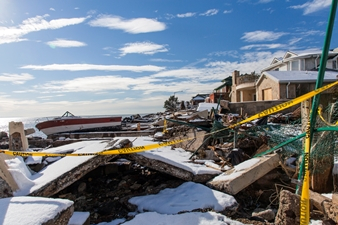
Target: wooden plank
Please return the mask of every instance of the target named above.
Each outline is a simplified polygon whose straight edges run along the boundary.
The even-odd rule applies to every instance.
[[[235,166],[235,168],[215,177],[211,181],[207,182],[207,186],[208,186],[217,190],[225,192],[232,195],[236,194],[275,168],[279,165],[279,155],[275,153],[275,154],[268,155],[251,159],[246,161],[240,164]]]

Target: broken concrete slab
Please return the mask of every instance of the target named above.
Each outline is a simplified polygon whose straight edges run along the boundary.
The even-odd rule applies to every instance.
[[[146,166],[153,169],[179,178],[187,181],[191,181],[204,183],[221,173],[221,171],[208,167],[203,164],[199,164],[195,163],[189,159],[192,153],[185,150],[181,148],[177,148],[173,149],[170,145],[165,147],[157,148],[152,150],[139,153],[135,154],[127,154],[125,157],[130,160],[134,161],[141,165]],[[141,146],[145,144],[155,144],[149,137],[138,137],[136,138],[131,138],[134,146]]]
[[[32,197],[25,196],[21,197],[17,197],[5,198],[0,199],[0,206],[2,210],[0,212],[0,223],[4,225],[21,224],[30,224],[53,225],[62,225],[67,224],[72,215],[74,211],[73,202],[69,200],[63,199],[55,199],[39,197]]]
[[[103,165],[113,158],[118,157],[115,155],[109,155],[105,156],[76,156],[78,157],[71,156],[65,157],[57,161],[40,171],[34,174],[30,174],[26,171],[21,171],[27,166],[20,166],[21,169],[9,169],[16,182],[20,188],[14,192],[14,196],[30,195],[31,196],[41,196],[45,197],[52,196],[71,184],[75,182],[89,172],[101,165]],[[103,151],[109,142],[107,141],[82,141],[63,146],[48,149],[43,152],[54,153],[63,152],[67,149],[70,149],[77,153],[93,153]],[[6,164],[10,164],[9,160]]]
[[[278,154],[272,154],[261,157],[253,158],[243,162],[237,165],[232,169],[225,172],[215,177],[211,180],[207,182],[207,186],[208,186],[217,190],[225,192],[229,194],[235,195],[236,194],[260,178],[279,165],[279,158]]]
[[[191,140],[184,142],[180,142],[182,143],[175,144],[175,147],[182,148],[188,151],[194,152],[202,145],[205,138],[207,132],[205,131],[196,131],[195,129],[191,129],[185,136],[181,135],[176,138],[181,139],[191,139]]]
[[[19,188],[12,175],[8,170],[8,167],[6,163],[5,162],[6,159],[12,159],[15,157],[0,153],[0,180],[1,178],[0,185],[0,198],[13,196],[13,191],[15,191]]]

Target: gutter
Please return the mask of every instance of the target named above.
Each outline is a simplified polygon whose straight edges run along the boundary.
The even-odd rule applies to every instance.
[[[288,84],[286,86],[286,98],[289,99],[289,88],[290,82],[288,82]]]

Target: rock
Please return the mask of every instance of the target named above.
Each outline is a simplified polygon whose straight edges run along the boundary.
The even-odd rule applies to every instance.
[[[131,187],[130,185],[130,189],[135,190],[139,189],[142,185],[137,183],[134,183]]]
[[[269,221],[273,221],[275,218],[275,212],[271,209],[265,209],[257,208],[257,210],[256,208],[252,214],[253,217],[259,217],[265,220]]]
[[[0,139],[8,139],[8,134],[6,132],[2,131],[0,133]]]
[[[81,193],[85,191],[86,187],[87,186],[85,182],[81,182],[79,186],[78,187],[78,192]]]
[[[300,224],[300,196],[297,195],[290,192],[286,190],[281,190],[280,195],[279,207],[275,220],[275,225],[283,225],[296,224]]]
[[[0,177],[0,198],[12,197],[13,195],[13,193],[10,186],[9,185],[5,180]]]
[[[57,197],[64,199],[68,199],[74,201],[76,200],[76,196],[71,193],[67,193],[65,194],[60,195]]]
[[[44,163],[40,163],[36,164],[32,164],[28,165],[30,169],[34,171],[34,172],[38,172],[42,170],[42,169],[46,167],[46,164]]]

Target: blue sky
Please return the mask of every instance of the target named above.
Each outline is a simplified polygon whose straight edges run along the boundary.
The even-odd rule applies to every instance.
[[[76,115],[102,115],[148,113],[164,111],[163,102],[175,93],[179,100],[189,100],[198,93],[211,93],[213,89],[222,84],[221,80],[231,75],[232,71],[238,70],[242,73],[258,72],[269,65],[274,57],[282,57],[286,51],[290,50],[295,52],[307,49],[322,49],[332,0],[160,0],[71,0],[29,0],[0,0],[0,117],[38,117],[62,115],[67,110]],[[337,26],[335,22],[330,48],[338,47]]]

